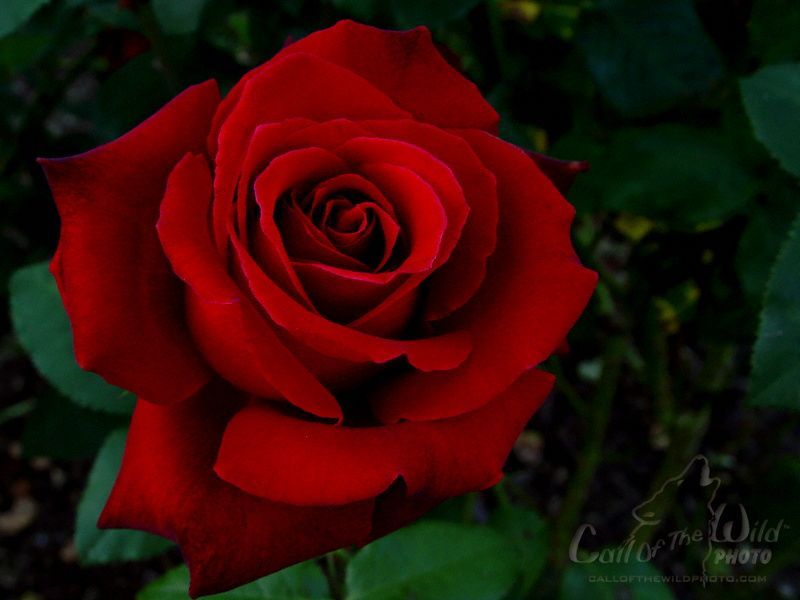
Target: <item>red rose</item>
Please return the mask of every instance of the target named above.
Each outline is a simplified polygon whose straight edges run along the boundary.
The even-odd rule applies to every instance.
[[[139,395],[121,472],[101,519],[101,526],[143,529],[176,540],[192,572],[192,595],[217,592],[344,545],[364,543],[412,520],[446,498],[495,485],[513,441],[550,390],[552,377],[534,368],[560,344],[592,293],[596,276],[578,263],[569,239],[573,210],[530,156],[494,136],[498,117],[473,85],[452,69],[436,50],[425,28],[393,33],[345,21],[288,46],[267,63],[247,74],[220,103],[214,81],[191,87],[126,136],[80,156],[42,161],[62,217],[61,239],[52,267],[74,330],[76,355],[82,366]]]

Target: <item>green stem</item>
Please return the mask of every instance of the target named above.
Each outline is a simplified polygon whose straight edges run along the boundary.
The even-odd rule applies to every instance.
[[[564,373],[562,362],[558,356],[553,356],[550,360],[550,366],[553,373],[556,377],[556,386],[561,393],[565,396],[575,410],[580,416],[585,418],[588,414],[588,407]]]
[[[497,484],[492,489],[500,507],[507,510],[511,508],[513,504],[507,491],[505,487],[505,480]]]
[[[590,428],[575,472],[572,477],[559,514],[555,521],[553,537],[553,562],[557,569],[563,569],[566,563],[568,547],[589,492],[591,482],[602,459],[602,450],[611,413],[612,402],[616,391],[626,346],[624,338],[616,337],[609,340],[603,359],[603,371],[596,392],[587,424]]]
[[[344,581],[344,577],[345,557],[340,554],[340,550],[329,553],[325,556],[321,566],[327,580],[332,600],[343,600],[345,596]]]
[[[670,429],[674,414],[674,401],[669,378],[669,367],[668,346],[665,332],[659,320],[657,309],[653,303],[648,310],[645,322],[645,331],[647,346],[647,358],[645,362],[647,376],[654,395],[654,405],[657,415],[657,421],[666,429]]]
[[[659,516],[662,520],[669,515],[673,508],[676,498],[677,486],[665,486],[666,482],[681,473],[696,454],[708,427],[710,410],[706,408],[696,412],[688,411],[682,412],[674,419],[670,434],[670,442],[660,468],[650,487],[647,498],[653,498],[648,508],[652,513]],[[658,529],[654,527],[645,527],[640,529],[642,533],[636,535],[636,546],[650,541]]]
[[[478,499],[478,493],[471,493],[466,495],[463,508],[462,517],[462,521],[465,523],[473,523],[474,521]]]
[[[509,55],[506,48],[505,39],[498,0],[487,0],[487,9],[489,20],[489,26],[496,59],[503,83],[513,80],[513,75],[511,72],[511,63]]]
[[[0,411],[0,426],[12,420],[25,416],[33,410],[35,404],[30,400],[25,400],[6,407]]]
[[[711,393],[718,393],[723,390],[728,380],[734,364],[736,349],[735,344],[729,344],[713,343],[710,347],[702,368],[697,378],[697,386],[703,391]]]

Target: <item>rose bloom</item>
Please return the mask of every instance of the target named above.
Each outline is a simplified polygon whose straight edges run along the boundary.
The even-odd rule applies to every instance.
[[[596,275],[580,265],[569,240],[573,210],[555,186],[575,172],[576,165],[532,156],[496,137],[498,116],[477,90],[440,56],[425,28],[393,33],[346,21],[289,45],[271,60],[246,74],[221,102],[213,80],[189,88],[138,127],[115,141],[75,157],[42,161],[62,219],[61,238],[51,266],[73,328],[78,363],[139,396],[119,476],[100,520],[100,526],[140,529],[167,537],[178,543],[190,568],[192,596],[221,591],[345,545],[362,545],[413,520],[447,498],[496,485],[513,442],[550,390],[553,377],[536,369],[563,341],[593,292]]]

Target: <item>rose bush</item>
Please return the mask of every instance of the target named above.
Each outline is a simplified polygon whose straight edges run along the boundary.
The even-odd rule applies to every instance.
[[[529,155],[495,136],[498,116],[474,86],[447,63],[433,46],[427,29],[390,33],[348,21],[289,45],[267,63],[246,74],[221,102],[214,81],[190,87],[129,134],[82,155],[42,161],[62,219],[61,239],[51,266],[72,324],[78,363],[139,396],[120,474],[101,518],[101,526],[143,529],[177,541],[191,570],[193,595],[217,592],[344,545],[362,544],[411,521],[446,498],[495,485],[513,441],[550,390],[552,377],[534,367],[554,352],[583,309],[595,285],[595,275],[580,265],[569,241],[573,210],[554,186],[575,169]]]

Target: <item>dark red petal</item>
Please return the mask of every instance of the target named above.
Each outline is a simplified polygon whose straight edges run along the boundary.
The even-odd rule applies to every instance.
[[[435,262],[439,265],[446,261],[459,239],[469,212],[463,191],[450,168],[434,155],[414,145],[397,140],[362,137],[350,140],[337,149],[337,154],[354,164],[363,172],[378,164],[389,164],[406,169],[419,177],[433,190],[446,216],[447,228],[443,231],[440,242],[441,249]],[[405,229],[409,229],[421,215],[410,210],[405,216],[400,213],[400,209],[407,205],[392,201]]]
[[[310,308],[312,304],[291,265],[282,236],[275,221],[276,206],[283,195],[292,190],[295,186],[310,185],[317,181],[322,181],[340,174],[347,168],[343,160],[329,151],[312,147],[288,152],[272,160],[267,168],[255,179],[254,190],[255,200],[260,209],[259,228],[252,237],[263,236],[263,244],[254,239],[254,244],[259,250],[258,254],[259,264],[274,281],[295,298]]]
[[[188,318],[193,336],[203,355],[220,375],[244,390],[262,397],[288,401],[303,410],[324,418],[341,419],[341,409],[331,393],[320,381],[319,377],[341,389],[347,384],[362,380],[368,373],[364,366],[320,356],[290,340],[281,339],[274,329],[250,304],[246,294],[241,294],[219,260],[214,258],[215,250],[205,218],[209,206],[202,206],[202,200],[208,200],[208,194],[203,192],[204,164],[195,157],[186,157],[173,174],[164,204],[159,227],[162,240],[175,270],[191,289],[187,297]],[[238,295],[232,300],[234,288]]]
[[[375,137],[361,137],[346,142],[336,151],[363,171],[374,167],[371,163],[380,161],[403,167],[419,175],[433,189],[447,216],[447,226],[441,237],[441,244],[433,263],[417,275],[410,277],[380,304],[353,322],[353,326],[363,331],[371,331],[382,328],[387,321],[389,313],[395,312],[397,304],[408,304],[407,295],[414,296],[419,285],[438,268],[447,262],[460,240],[470,209],[465,198],[465,194],[449,165],[442,162],[439,157],[418,146],[394,139],[382,139]],[[426,214],[426,210],[419,209],[404,218],[412,224]],[[486,216],[486,211],[479,210],[479,216]],[[482,253],[483,247],[479,243],[477,251]],[[486,225],[492,226],[491,218]]]
[[[382,422],[395,422],[401,419],[416,420],[437,419],[463,413],[485,404],[524,372],[549,356],[563,339],[584,308],[595,286],[597,275],[581,266],[571,246],[570,227],[574,211],[532,161],[521,150],[488,134],[464,130],[461,135],[470,143],[483,162],[497,177],[500,213],[497,249],[489,260],[487,276],[477,295],[446,322],[449,329],[469,331],[473,338],[474,349],[467,361],[455,370],[437,373],[411,373],[385,387],[374,398],[373,409]]]
[[[528,150],[527,154],[536,162],[539,167],[561,193],[565,195],[572,185],[576,177],[581,173],[589,170],[589,163],[586,161],[570,161],[553,158],[543,154]]]
[[[450,230],[447,214],[440,198],[432,186],[413,171],[405,167],[379,162],[359,166],[359,170],[385,194],[393,205],[408,244],[407,255],[393,272],[398,273],[411,273],[430,270],[439,258],[445,237]]]
[[[237,102],[220,129],[216,158],[215,197],[223,206],[233,194],[249,140],[258,125],[294,118],[321,120],[344,118],[362,119],[371,118],[384,118],[388,119],[408,117],[408,113],[400,109],[386,96],[356,74],[323,59],[304,53],[293,53],[269,62],[255,75],[247,80]],[[216,243],[221,248],[224,244],[224,231],[217,230]],[[215,210],[215,221],[226,216],[225,209]]]
[[[194,346],[183,319],[183,287],[172,272],[162,252],[155,227],[169,172],[186,152],[202,152],[212,116],[219,102],[216,84],[211,81],[187,89],[149,119],[119,139],[81,155],[68,158],[41,160],[61,215],[62,227],[57,260],[52,267],[72,324],[77,359],[83,367],[98,373],[110,382],[158,403],[179,400],[193,393],[209,379],[208,370]]]
[[[347,118],[338,118],[321,122],[287,136],[285,143],[287,148],[299,148],[311,146],[319,147],[334,151],[340,146],[349,140],[361,136],[368,135],[368,131],[361,125],[362,119],[354,120]],[[399,117],[395,117],[391,121]]]
[[[340,420],[342,416],[339,405],[333,396],[297,359],[276,336],[273,330],[255,310],[230,277],[213,245],[207,219],[211,192],[210,174],[205,159],[197,155],[187,155],[176,167],[169,179],[157,230],[175,273],[191,288],[186,301],[193,337],[205,357],[219,374],[241,388],[264,397],[286,400],[301,409],[321,417]]]
[[[279,226],[287,254],[294,260],[311,261],[334,266],[346,269],[366,271],[368,269],[367,265],[337,249],[324,233],[317,228],[299,207],[293,205],[286,208]]]
[[[416,340],[402,340],[382,338],[364,333],[343,325],[337,324],[306,309],[266,276],[236,237],[231,235],[235,258],[249,284],[251,293],[274,322],[289,332],[302,343],[324,354],[353,362],[374,362],[383,363],[398,357],[405,355],[411,364],[422,370],[450,369],[464,361],[471,349],[469,336],[462,331]]]
[[[290,119],[277,123],[271,123],[258,126],[251,137],[244,157],[237,174],[239,179],[236,210],[239,233],[246,244],[248,237],[248,211],[251,207],[250,200],[250,193],[254,180],[269,163],[271,159],[285,151],[285,141],[288,136],[313,124],[313,121],[306,119]],[[223,198],[219,197],[215,198],[215,212],[221,219],[215,223],[215,238],[223,238],[227,229],[227,221],[226,216],[230,214],[234,196]]]
[[[458,244],[449,259],[426,282],[425,318],[432,320],[441,319],[461,307],[474,295],[485,275],[487,258],[495,249],[498,212],[495,178],[480,161],[470,147],[462,138],[431,126],[412,121],[383,121],[363,123],[377,135],[405,141],[425,150],[448,166],[459,182],[470,210]],[[368,317],[373,320],[384,307],[380,307]]]
[[[224,303],[237,302],[242,295],[228,275],[223,260],[212,245],[208,243],[210,234],[209,221],[209,210],[213,188],[212,178],[206,159],[199,155],[187,154],[178,164],[170,175],[161,207],[157,228],[161,243],[175,273],[202,297],[210,301]]]
[[[429,31],[423,27],[401,32],[378,29],[350,21],[342,21],[330,28],[310,35],[284,49],[278,57],[300,52],[314,54],[356,73],[384,92],[399,106],[413,114],[416,119],[445,127],[475,128],[495,131],[499,118],[493,108],[484,100],[476,86],[448,64],[433,44]]]
[[[333,395],[312,372],[312,367],[300,361],[279,337],[274,328],[245,298],[234,304],[223,304],[204,301],[195,294],[188,294],[188,315],[192,331],[205,357],[220,375],[241,389],[261,397],[287,401],[302,410],[319,417],[340,421],[342,416],[341,408]]]
[[[100,527],[130,528],[148,531],[177,541],[191,572],[190,594],[194,597],[227,590],[288,566],[343,546],[363,544],[369,536],[374,502],[370,500],[341,507],[299,507],[275,503],[252,496],[225,482],[214,474],[213,467],[223,431],[231,415],[241,401],[233,390],[222,386],[211,386],[192,399],[165,407],[139,402],[133,417],[120,474],[100,519]]]
[[[489,487],[502,479],[502,467],[513,443],[533,413],[545,399],[552,385],[553,376],[533,369],[492,401],[474,412],[445,420],[357,428],[332,426],[303,420],[288,415],[265,403],[252,404],[238,412],[228,424],[215,466],[216,473],[228,482],[251,494],[278,502],[302,506],[347,504],[373,498],[386,491],[397,479],[402,479],[407,495],[441,499]]]
[[[387,283],[372,280],[366,277],[352,277],[351,275],[362,274],[357,271],[348,271],[317,263],[294,262],[294,268],[317,308],[322,315],[340,323],[349,323],[365,313],[379,303],[404,280],[401,276]]]
[[[381,190],[367,179],[355,173],[347,173],[323,182],[315,188],[314,199],[314,203],[319,203],[328,196],[337,191],[346,190],[358,192],[364,197],[375,203],[383,209],[391,218],[396,218],[393,206],[385,197]]]
[[[249,244],[248,239],[247,212],[250,205],[250,191],[257,176],[269,165],[270,161],[292,150],[306,149],[310,147],[317,148],[332,149],[351,137],[365,133],[361,127],[350,121],[340,119],[319,124],[307,119],[290,119],[282,122],[261,125],[257,127],[250,140],[239,174],[237,211],[239,235],[245,245]],[[230,213],[233,197],[225,198],[217,197],[215,204],[215,210],[220,219],[215,223],[217,238],[222,239],[227,226],[226,216]],[[290,225],[294,234],[301,233],[304,227],[297,228],[298,223],[294,220]],[[346,257],[337,253],[338,259],[348,262]],[[284,235],[284,244],[288,246],[287,235]],[[342,177],[356,177],[351,174],[346,174]],[[300,241],[292,237],[291,243]],[[322,242],[324,236],[319,236]]]

